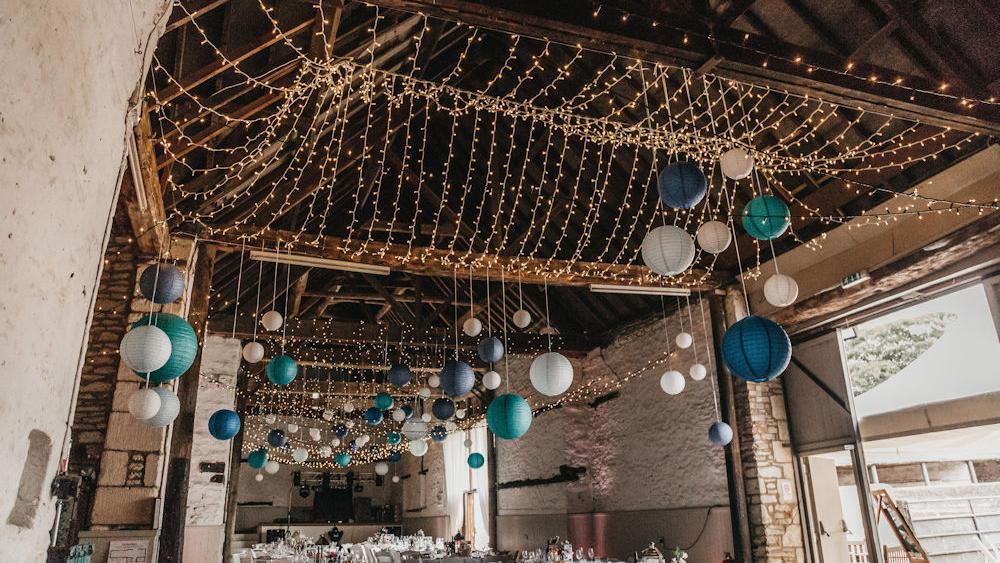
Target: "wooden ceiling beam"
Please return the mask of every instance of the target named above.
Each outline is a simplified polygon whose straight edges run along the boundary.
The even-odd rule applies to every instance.
[[[130,158],[130,167],[138,167],[134,176],[126,175],[123,179],[123,195],[131,225],[140,251],[152,255],[158,254],[160,249],[166,248],[169,236],[162,190],[157,172],[156,154],[153,146],[151,122],[148,111],[144,109],[140,111],[139,123],[135,127],[133,133],[135,141],[135,158]],[[132,177],[137,177],[141,182],[142,186],[137,186]]]
[[[184,10],[175,10],[176,17],[171,19],[166,26],[164,31],[164,35],[179,28],[209,12],[225,4],[230,0],[204,0],[197,8]]]

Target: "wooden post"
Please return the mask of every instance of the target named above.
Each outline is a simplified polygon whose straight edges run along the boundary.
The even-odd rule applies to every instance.
[[[492,432],[487,432],[487,449],[489,474],[488,478],[490,511],[490,516],[488,524],[488,528],[490,536],[490,545],[494,550],[499,551],[499,539],[497,535],[498,529],[497,521],[498,513],[497,465],[496,444],[494,436]]]
[[[714,355],[719,392],[721,416],[723,421],[730,425],[733,430],[733,439],[725,449],[725,454],[732,532],[733,536],[734,556],[740,563],[753,563],[747,500],[745,489],[739,431],[737,425],[734,388],[732,376],[725,367],[722,352],[723,335],[728,327],[725,316],[724,296],[712,295],[709,299],[714,348]]]

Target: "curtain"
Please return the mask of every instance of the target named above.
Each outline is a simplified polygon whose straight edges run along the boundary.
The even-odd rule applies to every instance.
[[[487,430],[485,426],[477,426],[468,432],[472,442],[471,452],[479,452],[487,458],[487,463],[481,468],[471,472],[471,488],[475,490],[476,494],[475,498],[476,502],[475,525],[476,532],[474,548],[483,550],[488,549],[490,540],[489,531],[490,507],[489,502],[489,484],[490,460],[487,454],[488,442]]]
[[[449,528],[446,539],[450,539],[459,531],[462,526],[464,514],[464,492],[469,489],[466,447],[463,444],[465,434],[457,432],[449,434],[448,438],[442,444],[444,457],[446,506],[449,517]]]
[[[443,444],[444,454],[446,501],[450,522],[449,536],[453,536],[461,527],[464,520],[464,496],[466,491],[475,491],[474,501],[475,549],[486,549],[489,545],[489,471],[487,451],[487,431],[485,426],[479,426],[465,433],[455,433],[450,435]],[[472,471],[467,462],[468,455],[473,452],[478,452],[487,457],[487,465]],[[464,444],[466,437],[471,439],[472,447],[467,449]]]

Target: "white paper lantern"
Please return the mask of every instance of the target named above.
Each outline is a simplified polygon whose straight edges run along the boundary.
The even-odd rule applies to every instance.
[[[697,231],[697,241],[699,246],[705,251],[712,254],[720,254],[728,248],[732,241],[732,232],[726,223],[712,220],[705,223],[700,226]]]
[[[685,380],[682,374],[679,371],[671,370],[666,372],[661,376],[660,385],[664,392],[670,395],[676,395],[682,392],[685,386]]]
[[[706,366],[700,363],[696,363],[691,365],[689,369],[689,374],[693,381],[700,381],[705,378],[707,374],[707,370]]]
[[[686,349],[690,347],[693,342],[693,338],[691,334],[687,332],[679,332],[675,337],[675,343],[678,347],[682,349]]]
[[[272,331],[276,331],[282,326],[283,320],[282,315],[278,312],[274,310],[265,312],[261,319],[262,326],[267,330]]]
[[[319,450],[319,455],[323,458],[329,458],[332,454],[332,447],[327,445],[322,445]]]
[[[445,426],[446,431],[450,432],[454,432],[458,428],[457,423],[456,424],[453,420],[449,420],[447,421],[446,421],[444,426]]]
[[[368,434],[363,434],[359,437],[360,443],[361,445],[365,445],[369,443],[371,436]]]
[[[322,437],[321,432],[319,428],[309,428],[309,434],[310,438],[314,441],[320,441]]]
[[[682,273],[690,267],[694,259],[696,251],[692,237],[684,230],[676,226],[667,225],[655,228],[647,234],[642,243],[641,253],[644,264],[656,273],[663,275],[676,275]]]
[[[344,403],[342,408],[345,413],[350,413],[354,411],[355,409],[355,405],[350,401],[348,401]]]
[[[348,429],[352,429],[355,425],[355,421],[353,420],[348,420],[344,422],[344,424]]]
[[[299,463],[305,462],[308,458],[308,451],[302,447],[298,447],[293,451],[292,456],[293,460]]]
[[[262,482],[264,479],[264,475],[259,473],[257,473],[254,477],[255,481],[258,482]]]
[[[421,457],[427,453],[428,449],[428,445],[426,441],[422,440],[411,440],[408,445],[408,448],[411,454],[417,457]]]
[[[394,475],[391,480],[392,480],[393,483],[399,483],[401,479],[400,476],[396,475]]]
[[[299,431],[299,427],[297,424],[293,423],[288,423],[287,428],[288,432],[293,434],[298,432]]]
[[[514,325],[519,328],[523,329],[530,325],[531,321],[531,316],[529,312],[523,309],[520,309],[514,313],[512,320]]]
[[[280,463],[275,460],[268,460],[264,467],[264,472],[268,474],[276,474],[280,469]]]
[[[471,317],[463,322],[463,332],[467,335],[471,337],[477,336],[481,333],[482,329],[482,323],[476,317]]]
[[[426,399],[430,397],[432,393],[431,389],[427,387],[422,387],[418,392],[419,396],[422,398]]]
[[[160,396],[161,402],[160,407],[156,414],[142,421],[151,427],[165,427],[172,423],[179,413],[180,407],[179,399],[175,393],[166,387],[150,387]]]
[[[246,362],[253,364],[259,362],[264,358],[265,350],[262,344],[258,342],[249,342],[242,348],[242,356]]]
[[[720,167],[723,174],[728,178],[736,180],[742,179],[748,177],[752,171],[754,166],[754,158],[742,148],[733,148],[722,154],[720,158]]]
[[[431,422],[432,418],[432,417],[430,413],[423,413],[421,416],[421,420],[424,422]]]
[[[543,395],[550,396],[560,395],[569,389],[573,381],[573,370],[572,365],[566,357],[556,352],[547,352],[534,359],[529,370],[529,378],[534,388]]]
[[[128,406],[129,412],[137,419],[143,421],[153,417],[159,411],[161,404],[160,395],[151,388],[140,388],[129,397]]]
[[[399,408],[394,409],[392,415],[393,420],[397,422],[403,422],[406,418],[406,413],[401,407],[397,407]]]
[[[786,307],[794,303],[797,298],[799,289],[796,281],[790,276],[781,273],[772,275],[765,283],[764,288],[765,299],[772,305],[776,307]]]
[[[389,471],[389,464],[383,461],[380,461],[375,464],[374,470],[377,475],[382,476],[386,475]]]
[[[324,409],[322,412],[322,418],[327,421],[332,421],[335,416],[335,412],[331,409]]]
[[[458,408],[455,412],[455,417],[458,419],[463,419],[466,415],[466,409],[462,408]]]
[[[486,389],[493,390],[498,388],[502,383],[502,377],[498,372],[494,371],[489,371],[484,374],[483,379],[483,384]]]
[[[411,418],[402,425],[401,432],[408,440],[412,441],[421,439],[427,435],[427,424],[421,420]]]
[[[429,387],[436,388],[440,386],[440,376],[436,375],[430,375],[427,380],[427,384]]]
[[[264,418],[265,422],[270,425],[270,424],[274,424],[276,421],[276,416],[273,414],[266,414]]]
[[[341,445],[341,441],[339,438],[335,437],[330,440],[330,446],[333,448],[339,447]]]
[[[130,368],[137,373],[148,373],[163,367],[169,359],[172,351],[172,346],[169,338],[163,330],[153,325],[140,325],[127,332],[121,340],[119,349],[122,361]]]

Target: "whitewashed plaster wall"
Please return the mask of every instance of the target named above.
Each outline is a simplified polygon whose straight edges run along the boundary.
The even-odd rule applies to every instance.
[[[0,15],[0,69],[0,185],[0,269],[4,277],[0,294],[0,372],[8,381],[19,380],[0,396],[0,424],[9,429],[0,444],[0,560],[7,561],[42,561],[55,511],[47,490],[63,449],[80,364],[125,151],[126,117],[131,101],[139,99],[142,79],[172,4],[170,0],[134,0],[130,2],[43,2],[35,0],[5,0]]]

